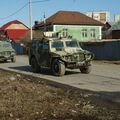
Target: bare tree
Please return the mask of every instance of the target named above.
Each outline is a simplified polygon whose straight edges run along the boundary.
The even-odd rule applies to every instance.
[[[28,53],[29,46],[31,42],[30,37],[30,31],[24,36],[26,37],[22,38],[21,42],[25,48],[26,49],[26,53]],[[44,37],[44,33],[42,31],[38,30],[34,30],[33,33],[33,39],[42,39]]]
[[[44,33],[42,31],[38,30],[34,30],[33,33],[33,39],[42,39],[44,37]],[[29,31],[22,40],[21,42],[25,45],[25,46],[31,42],[30,37],[30,31]]]

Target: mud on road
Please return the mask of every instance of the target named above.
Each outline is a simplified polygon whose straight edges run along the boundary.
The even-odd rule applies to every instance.
[[[71,88],[63,88],[56,86],[52,86],[48,84],[43,80],[42,79],[29,76],[0,70],[0,120],[120,120],[120,105],[119,103],[115,103],[107,99],[102,99],[100,95],[101,94],[85,91],[79,90]]]

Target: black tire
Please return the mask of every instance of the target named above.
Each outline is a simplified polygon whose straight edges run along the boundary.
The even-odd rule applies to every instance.
[[[65,73],[65,66],[63,62],[59,60],[54,60],[52,64],[51,68],[53,75],[58,76],[63,76]]]
[[[89,74],[91,71],[91,66],[86,66],[88,67],[84,67],[80,68],[81,73]]]
[[[12,59],[11,57],[11,62],[15,63],[16,62],[16,58],[15,55]]]
[[[40,68],[37,61],[35,57],[32,57],[31,62],[32,69],[34,73],[38,73],[40,70]]]
[[[4,59],[6,60],[2,61],[6,63],[7,61],[7,59]]]

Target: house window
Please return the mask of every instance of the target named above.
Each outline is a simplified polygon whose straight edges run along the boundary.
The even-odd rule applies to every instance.
[[[87,31],[87,29],[83,29],[82,32],[82,37],[85,38],[88,36]]]
[[[97,37],[96,36],[96,30],[95,29],[91,29],[90,32],[90,36],[93,38]]]

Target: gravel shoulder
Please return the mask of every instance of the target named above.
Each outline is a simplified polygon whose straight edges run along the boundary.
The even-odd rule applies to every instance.
[[[46,83],[44,80],[26,75],[0,70],[0,120],[120,120],[120,105],[119,103],[115,103],[109,100],[101,98],[100,94],[94,92],[90,92],[78,90],[73,89],[72,87],[70,88],[63,88],[56,86],[52,86]]]

